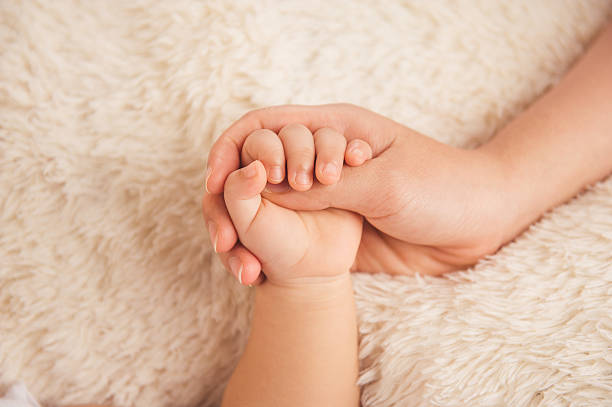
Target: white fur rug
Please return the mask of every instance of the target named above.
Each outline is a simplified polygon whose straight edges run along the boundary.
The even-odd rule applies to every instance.
[[[611,1],[536,0],[493,2],[487,0],[454,2],[360,1],[76,1],[3,1],[0,6],[0,382],[3,386],[20,379],[45,403],[107,402],[120,406],[215,406],[245,342],[249,324],[250,290],[237,284],[214,259],[200,213],[205,157],[215,136],[248,109],[274,104],[350,102],[378,111],[446,143],[469,146],[482,142],[562,75],[607,18]],[[547,215],[514,242],[468,271],[441,279],[357,274],[354,279],[360,320],[363,406],[612,406],[612,181],[611,177]]]

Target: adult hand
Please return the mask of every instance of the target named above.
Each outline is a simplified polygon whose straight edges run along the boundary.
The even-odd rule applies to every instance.
[[[221,193],[227,175],[240,166],[240,152],[243,142],[251,132],[263,128],[278,132],[286,125],[300,122],[313,133],[326,126],[346,136],[347,141],[361,139],[371,145],[373,158],[360,167],[346,167],[339,182],[333,185],[316,184],[307,192],[292,191],[286,184],[271,187],[264,197],[278,204],[295,210],[317,210],[332,207],[354,211],[364,216],[367,221],[353,270],[370,272],[438,274],[463,268],[474,263],[483,255],[494,252],[505,241],[504,230],[511,217],[504,217],[503,176],[501,167],[495,159],[477,150],[458,149],[433,140],[383,116],[350,104],[335,104],[319,106],[279,106],[252,111],[233,124],[216,142],[209,155],[207,174],[207,191],[203,200],[204,216],[223,263],[234,272],[242,265],[244,284],[256,282],[260,273],[259,260],[238,243],[236,233],[227,213]]]

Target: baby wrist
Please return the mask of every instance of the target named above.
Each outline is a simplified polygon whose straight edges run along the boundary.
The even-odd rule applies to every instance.
[[[312,276],[298,277],[283,281],[266,280],[265,282],[256,288],[258,295],[263,295],[267,297],[299,304],[318,304],[322,306],[336,302],[339,298],[344,297],[348,288],[352,291],[352,286],[350,272],[346,271],[334,276]]]

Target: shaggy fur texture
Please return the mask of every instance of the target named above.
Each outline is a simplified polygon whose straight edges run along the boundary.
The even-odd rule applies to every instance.
[[[607,18],[611,1],[535,0],[492,2],[487,0],[454,2],[356,1],[79,1],[1,2],[0,11],[0,381],[4,386],[19,378],[45,403],[107,402],[120,406],[215,406],[244,345],[249,325],[251,292],[228,275],[213,256],[200,212],[204,159],[215,136],[247,110],[273,104],[350,102],[373,109],[432,137],[454,145],[473,146],[484,141],[562,75]],[[360,323],[363,406],[579,406],[612,405],[612,179],[608,179],[551,212],[512,243],[471,270],[441,278],[354,275]]]

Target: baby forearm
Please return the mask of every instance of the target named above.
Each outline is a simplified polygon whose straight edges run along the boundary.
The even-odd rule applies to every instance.
[[[514,230],[508,231],[509,239],[538,218],[542,213],[572,197],[586,185],[601,179],[612,171],[612,23],[599,36],[585,54],[557,85],[507,126],[490,142],[481,147],[482,151],[493,154],[501,159],[507,175],[506,187],[511,195],[509,201],[513,202],[515,215]]]
[[[269,406],[273,405],[308,406],[320,405],[359,406],[359,389],[356,383],[358,372],[358,355],[356,317],[350,276],[348,272],[334,280],[298,286],[277,286],[267,282],[256,288],[255,306],[250,336],[244,353],[229,383],[224,396],[223,406]]]

